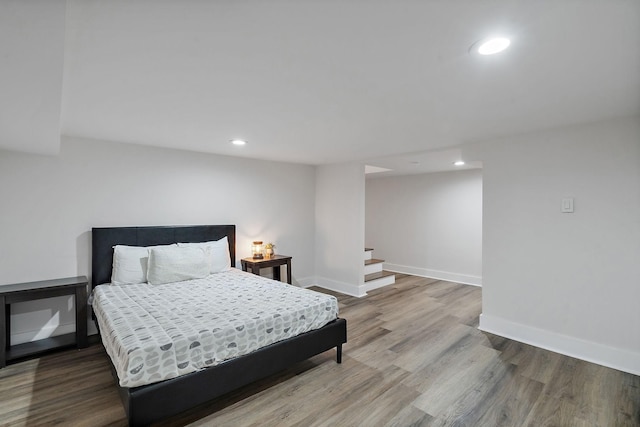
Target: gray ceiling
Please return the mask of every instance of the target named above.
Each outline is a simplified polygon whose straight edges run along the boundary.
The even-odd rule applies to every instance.
[[[167,0],[108,1],[0,0],[0,91],[0,148],[47,154],[58,152],[62,135],[66,135],[256,158],[314,164],[354,161],[409,171],[436,170],[443,161],[448,169],[460,146],[497,137],[620,116],[640,115],[640,0],[484,0],[241,1]],[[473,42],[492,34],[508,35],[513,41],[509,50],[489,58],[468,52]],[[229,144],[230,138],[245,138],[250,144],[241,148]]]

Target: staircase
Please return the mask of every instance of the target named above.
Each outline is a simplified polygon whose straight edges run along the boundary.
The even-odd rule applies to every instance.
[[[387,271],[383,271],[382,267],[384,260],[373,258],[373,248],[365,248],[364,255],[364,280],[365,292],[395,283],[395,274]]]

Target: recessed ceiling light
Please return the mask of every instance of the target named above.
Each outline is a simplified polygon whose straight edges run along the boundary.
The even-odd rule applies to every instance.
[[[465,165],[465,162],[461,160],[457,161],[453,163],[455,166],[461,166]]]
[[[479,54],[484,55],[490,55],[498,53],[506,49],[510,44],[510,39],[503,37],[495,37],[482,40],[476,43],[472,47],[472,49],[476,49]]]
[[[247,144],[247,142],[243,140],[237,139],[231,140],[231,142],[234,145],[239,146],[243,146]]]

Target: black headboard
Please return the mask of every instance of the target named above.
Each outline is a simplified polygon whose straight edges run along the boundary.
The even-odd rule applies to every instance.
[[[109,283],[111,279],[113,256],[113,246],[117,245],[140,246],[148,246],[187,242],[201,242],[218,240],[226,236],[228,240],[232,266],[235,266],[235,225],[198,225],[194,226],[160,226],[92,228],[92,287],[105,283]]]

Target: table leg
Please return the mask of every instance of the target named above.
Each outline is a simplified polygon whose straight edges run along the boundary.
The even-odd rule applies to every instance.
[[[11,311],[6,309],[6,301],[4,296],[0,296],[0,319],[3,323],[0,329],[0,368],[6,367],[6,353],[8,346],[9,338],[8,334],[11,332],[8,329],[9,325],[7,323],[7,314]]]
[[[288,284],[292,284],[292,279],[291,264],[291,260],[288,260],[286,265],[287,267],[287,282]]]
[[[76,316],[76,344],[78,348],[84,348],[88,347],[88,341],[87,324],[88,320],[87,313],[87,292],[86,285],[82,286],[77,286],[75,292]]]
[[[273,280],[280,281],[281,279],[281,266],[277,265],[279,266],[274,266],[272,267],[273,273]]]

